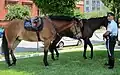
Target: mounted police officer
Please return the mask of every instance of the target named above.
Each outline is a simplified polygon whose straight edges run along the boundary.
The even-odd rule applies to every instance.
[[[103,38],[106,38],[106,45],[108,56],[108,63],[105,63],[106,67],[107,65],[109,69],[113,69],[114,67],[114,60],[115,62],[114,55],[114,49],[116,42],[118,33],[118,29],[117,24],[114,20],[114,14],[110,12],[107,14],[107,17],[109,22],[107,27],[107,31],[103,34]]]

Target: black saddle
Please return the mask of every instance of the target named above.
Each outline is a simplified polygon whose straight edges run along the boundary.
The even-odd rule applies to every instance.
[[[43,19],[40,17],[32,17],[34,18],[26,19],[25,18],[24,24],[24,28],[29,31],[41,31],[43,28]]]

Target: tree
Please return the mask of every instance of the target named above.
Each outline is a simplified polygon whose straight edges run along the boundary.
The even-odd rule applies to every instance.
[[[74,15],[75,2],[79,0],[33,0],[35,4],[39,7],[41,11],[44,15],[48,14],[49,15]]]
[[[10,4],[8,7],[8,13],[6,15],[5,19],[7,20],[20,19],[24,19],[27,15],[27,17],[30,16],[30,11],[28,7],[26,6],[24,6],[18,4],[11,6]]]
[[[118,17],[120,17],[120,0],[102,0],[103,3],[114,13],[117,20],[118,20]]]

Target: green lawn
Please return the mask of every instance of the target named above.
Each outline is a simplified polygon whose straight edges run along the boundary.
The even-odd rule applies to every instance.
[[[115,52],[116,61],[115,64],[115,68],[112,70],[106,69],[108,68],[104,66],[104,62],[105,63],[107,59],[106,55],[107,57],[106,51],[94,51],[94,59],[92,60],[90,59],[84,60],[82,56],[82,52],[78,51],[80,52],[75,52],[61,53],[60,56],[59,60],[53,61],[51,59],[49,55],[48,59],[50,66],[47,68],[44,67],[42,59],[43,61],[43,56],[38,57],[34,57],[25,59],[19,59],[16,66],[12,67],[9,70],[7,67],[4,62],[0,62],[0,75],[120,75],[120,52],[118,51]],[[89,57],[90,52],[87,52],[87,53]]]

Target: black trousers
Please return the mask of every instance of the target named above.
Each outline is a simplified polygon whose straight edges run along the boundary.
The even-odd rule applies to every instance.
[[[114,55],[114,48],[116,43],[117,37],[118,36],[109,36],[109,39],[106,40],[106,45],[108,56],[108,62],[109,66],[114,67],[114,60],[115,62]]]

